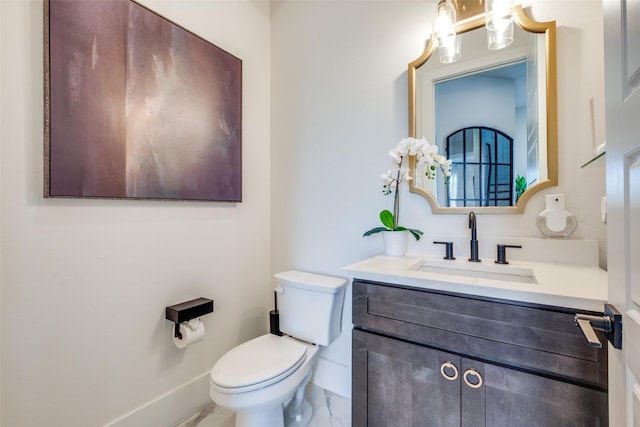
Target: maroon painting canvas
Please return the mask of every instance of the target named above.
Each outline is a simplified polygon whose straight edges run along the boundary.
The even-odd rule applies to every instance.
[[[241,201],[242,73],[241,60],[174,23],[130,0],[50,0],[45,6],[45,197],[77,197],[233,201]]]

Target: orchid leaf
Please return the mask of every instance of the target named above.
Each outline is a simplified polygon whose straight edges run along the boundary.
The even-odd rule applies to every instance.
[[[424,234],[421,230],[415,229],[410,229],[403,226],[398,226],[395,231],[406,231],[410,232],[417,241],[420,240],[421,236]]]
[[[371,235],[377,233],[384,231],[388,231],[389,230],[385,227],[377,227],[370,230],[369,230],[363,234],[363,237],[366,237]]]
[[[384,210],[380,212],[380,219],[383,225],[389,230],[393,231],[394,229],[394,217],[392,213],[388,210]]]
[[[424,233],[422,231],[415,229],[408,229],[408,230],[413,236],[416,240],[417,241],[419,241],[421,237]]]

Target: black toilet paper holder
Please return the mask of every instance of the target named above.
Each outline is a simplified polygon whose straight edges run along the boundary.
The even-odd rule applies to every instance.
[[[201,297],[196,299],[169,306],[165,308],[165,318],[175,323],[174,336],[182,340],[182,335],[180,332],[179,327],[180,323],[185,322],[209,313],[213,312],[214,306],[214,301],[210,299]]]

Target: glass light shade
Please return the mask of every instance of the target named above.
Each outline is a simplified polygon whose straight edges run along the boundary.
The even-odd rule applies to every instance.
[[[434,18],[433,29],[433,36],[436,47],[443,47],[446,39],[456,35],[456,28],[457,14],[453,5],[446,0],[440,0],[437,7],[437,12]]]
[[[487,29],[487,35],[488,49],[492,50],[496,50],[504,48],[510,45],[513,41],[513,21],[508,27],[502,30],[491,30]]]
[[[485,11],[488,47],[491,50],[501,49],[509,45],[513,42],[513,0],[485,0]]]
[[[461,37],[455,35],[443,39],[443,45],[439,49],[439,58],[441,63],[452,63],[458,60],[461,56]]]

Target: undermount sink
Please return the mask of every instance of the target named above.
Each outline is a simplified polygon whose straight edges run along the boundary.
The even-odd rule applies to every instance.
[[[493,260],[485,260],[477,263],[464,260],[424,259],[421,262],[411,268],[411,270],[429,273],[443,274],[470,277],[526,283],[537,283],[532,269],[528,267],[494,263]]]

